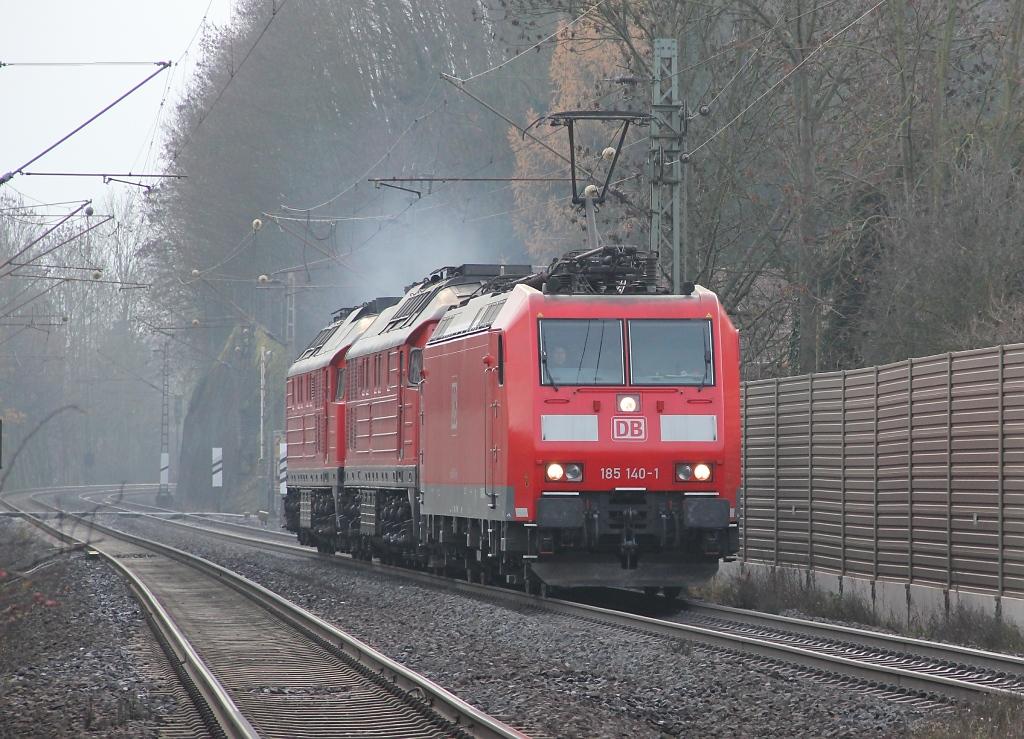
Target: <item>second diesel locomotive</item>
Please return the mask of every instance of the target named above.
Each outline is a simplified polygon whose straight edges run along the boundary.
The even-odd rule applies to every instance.
[[[716,572],[719,561],[737,552],[736,496],[740,478],[738,334],[714,293],[692,285],[685,295],[668,295],[655,281],[657,255],[630,247],[608,246],[569,254],[538,275],[528,267],[471,264],[441,269],[408,289],[402,298],[383,298],[336,316],[292,366],[286,383],[288,466],[285,524],[306,545],[410,566],[434,568],[483,582],[524,583],[529,589],[601,585],[661,589],[670,596]]]

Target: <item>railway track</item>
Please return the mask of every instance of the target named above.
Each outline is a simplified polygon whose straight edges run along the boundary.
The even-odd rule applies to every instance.
[[[869,630],[745,610],[686,599],[685,622],[759,638],[771,638],[802,648],[815,649],[842,657],[849,657],[903,670],[911,670],[969,684],[972,690],[1024,698],[1024,658],[972,648],[886,634]]]
[[[668,618],[656,618],[595,605],[527,595],[520,592],[462,582],[425,573],[338,557],[327,557],[263,532],[238,533],[214,528],[219,525],[208,521],[198,528],[177,520],[168,522],[210,535],[268,549],[275,549],[341,565],[391,573],[399,577],[459,591],[479,597],[505,601],[517,607],[543,609],[594,622],[653,633],[666,638],[698,643],[756,660],[762,664],[832,684],[839,684],[896,701],[934,708],[947,706],[949,700],[974,700],[985,695],[1024,698],[1024,658],[860,629],[730,608],[688,600],[683,611]]]
[[[70,543],[88,533],[87,546],[105,557],[124,573],[156,629],[212,733],[225,736],[291,737],[295,736],[522,737],[520,732],[478,711],[444,689],[266,589],[216,565],[173,548],[66,515],[45,521],[22,512],[25,517]],[[8,499],[2,503],[11,508],[17,507]]]

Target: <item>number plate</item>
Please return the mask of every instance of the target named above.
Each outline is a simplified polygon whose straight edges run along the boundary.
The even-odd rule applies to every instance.
[[[621,481],[637,482],[642,481],[656,481],[660,479],[660,471],[658,467],[653,467],[649,468],[628,466],[629,467],[604,467],[600,468],[600,475],[602,480]]]

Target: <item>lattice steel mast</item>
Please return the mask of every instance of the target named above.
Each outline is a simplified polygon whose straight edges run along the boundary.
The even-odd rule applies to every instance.
[[[686,105],[678,97],[678,43],[675,39],[659,38],[654,40],[654,54],[650,132],[651,198],[652,218],[650,236],[651,251],[672,255],[672,292],[680,295],[682,282],[689,275],[688,252],[686,245],[687,220],[686,155],[685,149],[687,122]]]

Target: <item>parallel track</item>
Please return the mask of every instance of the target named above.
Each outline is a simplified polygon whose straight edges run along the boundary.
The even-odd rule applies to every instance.
[[[697,601],[686,600],[685,622],[754,637],[775,639],[798,647],[815,649],[834,655],[950,679],[978,686],[982,692],[992,692],[1024,698],[1024,658],[973,648],[899,636],[841,625],[830,624],[745,610]]]
[[[172,647],[175,658],[192,669],[193,696],[201,697],[213,733],[235,736],[523,737],[521,733],[482,713],[435,684],[271,592],[212,563],[163,545],[65,515],[53,526],[36,518],[33,522],[71,538],[64,529],[88,527],[89,545],[129,575],[141,600]]]
[[[931,707],[946,706],[945,699],[974,700],[985,695],[1024,698],[1024,658],[953,645],[895,636],[873,631],[747,611],[691,601],[676,620],[657,619],[616,610],[549,598],[544,599],[501,588],[482,586],[410,570],[352,560],[346,557],[324,557],[307,548],[283,543],[256,532],[245,535],[172,521],[168,523],[252,546],[298,554],[351,567],[376,570],[440,587],[454,589],[480,597],[514,603],[517,607],[545,609],[596,622],[613,624],[676,639],[695,642],[794,670],[831,684],[836,682],[893,700]]]

